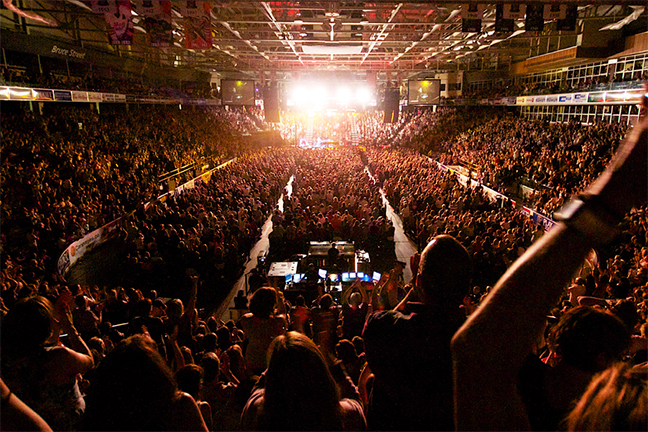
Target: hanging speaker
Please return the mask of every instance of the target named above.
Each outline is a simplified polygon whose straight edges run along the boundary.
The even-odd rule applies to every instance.
[[[398,122],[399,116],[399,108],[400,92],[398,88],[394,89],[388,89],[385,91],[384,108],[384,112],[383,123],[393,123]]]
[[[275,86],[267,86],[264,90],[264,111],[266,122],[275,123],[280,122],[279,103],[278,96],[278,88]]]

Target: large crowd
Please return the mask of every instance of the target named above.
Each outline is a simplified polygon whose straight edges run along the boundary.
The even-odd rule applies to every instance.
[[[273,219],[273,231],[270,236],[271,248],[271,256],[278,257],[275,261],[281,261],[292,255],[306,252],[311,241],[353,241],[355,248],[367,251],[377,270],[384,270],[385,262],[391,263],[395,259],[394,250],[394,228],[390,220],[386,219],[386,210],[379,190],[373,183],[365,169],[361,152],[350,148],[341,148],[324,151],[308,150],[292,153],[293,169],[292,194],[284,201],[284,211]]]
[[[480,125],[466,131],[453,139],[443,142],[443,151],[438,160],[448,165],[464,165],[476,170],[475,175],[486,185],[506,194],[525,198],[529,206],[550,217],[554,211],[562,206],[571,195],[581,190],[600,174],[611,158],[627,129],[626,125],[615,123],[600,123],[593,125],[583,125],[575,122],[550,124],[540,121],[526,121],[508,115],[494,117]],[[519,186],[526,186],[533,191],[524,195]]]
[[[149,107],[122,112],[103,108],[101,112],[59,107],[51,113],[3,112],[2,147],[2,427],[47,430],[364,430],[448,430],[454,428],[453,389],[456,384],[457,426],[474,430],[519,428],[538,430],[600,428],[604,411],[596,386],[628,385],[638,392],[620,396],[625,405],[611,430],[645,430],[646,372],[630,368],[646,360],[646,324],[648,317],[648,226],[644,187],[635,176],[646,176],[645,132],[599,188],[621,224],[615,237],[583,236],[576,226],[561,224],[547,233],[507,200],[492,201],[481,187],[464,187],[452,173],[440,170],[428,154],[448,165],[467,162],[481,182],[504,192],[514,175],[530,178],[563,201],[536,197],[536,207],[550,213],[575,192],[589,188],[608,163],[626,129],[618,125],[547,125],[480,110],[412,111],[382,130],[375,115],[356,117],[368,149],[268,149],[248,151],[236,130],[253,128],[250,113]],[[350,240],[386,264],[380,281],[350,283],[339,296],[320,291],[313,302],[290,298],[256,272],[252,297],[237,296],[240,319],[224,322],[209,312],[225,299],[268,218],[273,222],[269,251],[278,260],[302,253],[310,240]],[[89,231],[122,215],[124,220],[112,250],[120,259],[109,286],[71,284],[56,272],[55,260],[63,249]],[[181,193],[161,196],[159,176],[188,165],[197,167],[190,176],[237,157]],[[392,222],[387,219],[382,194],[398,214],[418,250],[409,263],[395,262]],[[464,403],[472,397],[480,402],[474,417]],[[509,381],[520,386],[520,398],[507,393]],[[414,280],[402,280],[402,267],[410,264]],[[477,349],[482,366],[468,352]],[[637,187],[620,194],[628,181]],[[625,366],[607,369],[623,358]],[[275,205],[283,194],[283,212]]]

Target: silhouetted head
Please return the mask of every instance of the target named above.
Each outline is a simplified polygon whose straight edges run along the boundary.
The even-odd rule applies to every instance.
[[[431,240],[422,252],[416,282],[416,291],[419,297],[424,303],[455,308],[461,304],[465,295],[469,292],[472,273],[472,265],[470,257],[466,249],[453,237],[446,235],[440,235]]]

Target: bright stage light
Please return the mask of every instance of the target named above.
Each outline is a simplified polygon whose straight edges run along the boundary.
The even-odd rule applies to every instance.
[[[308,99],[308,93],[305,87],[298,85],[299,86],[295,86],[292,90],[292,94],[291,95],[293,104],[298,105],[302,105],[306,103]]]
[[[321,86],[318,86],[313,89],[313,98],[315,103],[320,103],[324,100],[325,100],[327,96],[327,92],[325,87]]]
[[[351,97],[351,93],[348,87],[343,86],[343,87],[338,88],[336,96],[338,101],[342,103],[347,103]]]
[[[359,102],[363,104],[367,104],[371,101],[372,97],[371,91],[368,88],[364,87],[360,87],[357,92],[357,98]]]

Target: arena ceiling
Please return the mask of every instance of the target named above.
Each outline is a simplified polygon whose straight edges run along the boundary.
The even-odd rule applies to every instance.
[[[532,57],[570,47],[599,36],[604,45],[614,31],[618,35],[629,29],[635,32],[647,31],[646,1],[535,1],[541,4],[567,4],[577,6],[578,19],[575,31],[558,31],[555,20],[544,20],[543,31],[526,31],[524,19],[515,19],[513,32],[495,32],[496,3],[468,1],[397,2],[391,1],[212,1],[209,13],[213,38],[210,49],[190,49],[185,44],[185,27],[181,1],[172,1],[173,44],[167,48],[151,47],[140,15],[141,1],[131,1],[135,33],[130,46],[113,46],[108,43],[108,26],[103,15],[93,13],[90,1],[63,0],[57,1],[2,0],[2,29],[59,39],[84,47],[89,46],[123,56],[132,56],[146,62],[191,67],[225,76],[238,75],[281,79],[285,76],[335,71],[365,74],[374,70],[379,81],[390,73],[407,77],[429,70],[499,70]],[[462,11],[468,4],[479,5],[484,10],[478,32],[462,32]],[[526,2],[499,1],[500,5]]]

